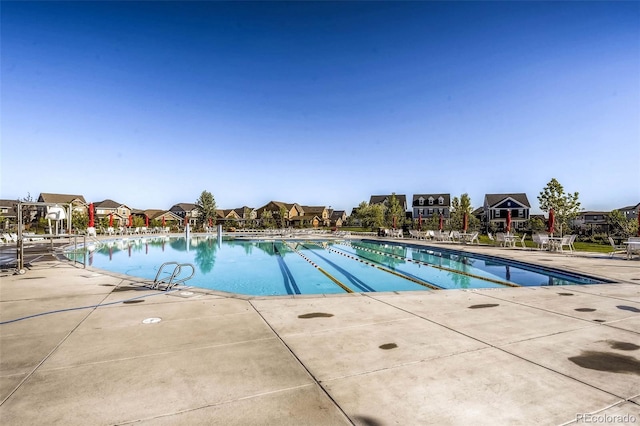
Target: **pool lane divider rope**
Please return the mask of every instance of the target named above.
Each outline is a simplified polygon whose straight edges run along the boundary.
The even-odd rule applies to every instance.
[[[318,265],[303,254],[294,247],[290,245],[286,240],[282,240],[283,244],[300,256],[326,276],[332,281],[343,289],[346,293],[353,293],[353,290],[348,287],[341,282],[323,269]]]
[[[355,246],[349,242],[346,241],[341,244],[354,248],[389,257],[410,262],[413,263],[438,269],[452,273],[463,275],[473,278],[491,282],[501,285],[512,287],[521,287],[520,285],[509,282],[482,276],[450,268],[429,263],[400,256],[359,246]]]
[[[433,290],[441,290],[442,288],[426,281],[405,275],[384,267],[371,262],[369,262],[359,258],[343,252],[339,251],[327,246],[327,247],[314,242],[309,242],[312,244],[316,244],[329,251],[351,259],[368,265],[376,268],[382,271],[387,272],[398,277],[403,278],[410,281]]]

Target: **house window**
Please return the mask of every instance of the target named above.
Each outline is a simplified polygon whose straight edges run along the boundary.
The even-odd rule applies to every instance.
[[[501,210],[495,210],[495,216],[496,218],[500,218],[501,216]]]
[[[429,200],[429,205],[433,205],[434,201],[435,200],[431,197],[429,197],[428,202]]]
[[[424,205],[424,198],[422,197],[420,197],[418,201],[419,201],[419,205],[422,205],[420,206]]]
[[[524,214],[524,209],[519,209],[518,212],[518,216],[521,217],[525,217]]]
[[[443,197],[439,197],[438,201],[439,205],[443,205],[444,204],[444,200]]]
[[[419,209],[418,211],[420,216],[421,215],[423,214],[423,210],[425,209]]]
[[[428,214],[431,215],[433,214],[433,209],[428,209]]]

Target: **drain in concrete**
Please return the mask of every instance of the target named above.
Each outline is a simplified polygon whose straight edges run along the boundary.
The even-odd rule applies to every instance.
[[[629,373],[637,375],[640,375],[640,361],[634,357],[607,352],[587,351],[583,351],[581,355],[573,357],[569,357],[568,359],[577,365],[584,368],[615,373]]]
[[[640,313],[640,309],[639,309],[635,307],[623,305],[617,305],[619,306],[615,306],[619,309],[637,313]]]
[[[575,311],[582,312],[593,312],[597,310],[593,308],[592,308],[576,308]]]
[[[558,295],[563,296],[572,296],[575,294],[571,293],[557,293]]]
[[[499,306],[499,304],[476,304],[478,305],[473,305],[467,307],[470,309],[474,309],[489,308]]]
[[[397,344],[393,343],[388,343],[386,344],[380,345],[379,348],[384,350],[388,350],[393,349],[398,347]]]
[[[298,318],[307,319],[312,318],[333,317],[333,314],[327,313],[317,312],[313,312],[315,313],[310,313],[299,315]]]
[[[161,322],[161,318],[153,317],[151,318],[147,318],[142,321],[143,324],[153,324]]]
[[[353,417],[354,422],[356,425],[369,426],[381,426],[384,424],[381,422],[374,418],[369,416],[364,416],[358,415]]]
[[[100,284],[100,286],[115,287],[115,285],[113,284]]]
[[[612,349],[622,350],[627,351],[631,351],[640,349],[640,346],[637,345],[629,342],[625,342],[610,340],[605,341],[609,344]]]
[[[124,304],[132,304],[141,303],[145,301],[144,299],[139,299],[135,300],[128,300],[121,302]]]
[[[606,322],[606,320],[600,319],[595,319],[592,321],[602,323]]]

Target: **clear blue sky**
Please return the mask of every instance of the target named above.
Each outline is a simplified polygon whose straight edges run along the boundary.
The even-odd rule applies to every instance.
[[[538,208],[537,195],[554,176],[568,192],[579,191],[583,209],[608,210],[640,202],[640,2],[33,2],[1,2],[1,198],[10,199],[47,192],[84,195],[88,202],[109,198],[138,209],[167,209],[178,202],[194,202],[204,189],[213,193],[219,208],[258,207],[272,199],[348,210],[373,194],[469,193],[474,207],[481,206],[485,193],[526,192],[535,212]]]

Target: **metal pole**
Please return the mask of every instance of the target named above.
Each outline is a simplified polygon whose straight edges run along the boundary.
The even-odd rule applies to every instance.
[[[87,259],[88,251],[86,237],[87,239],[86,233],[83,237],[84,249],[84,262],[83,269],[86,269]]]
[[[22,203],[19,202],[17,208],[18,206],[18,233],[17,231],[18,239],[16,249],[16,257],[17,255],[16,261],[17,271],[20,275],[25,273],[24,266],[24,250],[22,230],[21,224],[22,222]]]

